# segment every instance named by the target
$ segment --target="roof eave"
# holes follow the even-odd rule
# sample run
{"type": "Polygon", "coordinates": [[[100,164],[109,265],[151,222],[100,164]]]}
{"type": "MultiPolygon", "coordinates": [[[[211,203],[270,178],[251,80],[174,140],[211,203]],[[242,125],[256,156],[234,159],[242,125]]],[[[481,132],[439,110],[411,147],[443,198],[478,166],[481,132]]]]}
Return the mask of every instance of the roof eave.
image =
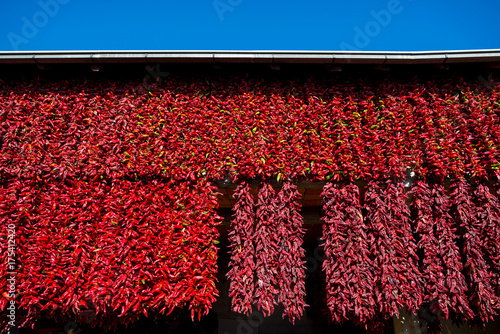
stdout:
{"type": "Polygon", "coordinates": [[[231,63],[274,63],[331,64],[429,64],[483,62],[500,62],[500,49],[492,49],[488,50],[424,51],[414,52],[380,52],[358,51],[194,51],[186,50],[152,51],[108,51],[104,50],[86,51],[0,51],[0,64],[20,64],[101,63],[231,63]]]}

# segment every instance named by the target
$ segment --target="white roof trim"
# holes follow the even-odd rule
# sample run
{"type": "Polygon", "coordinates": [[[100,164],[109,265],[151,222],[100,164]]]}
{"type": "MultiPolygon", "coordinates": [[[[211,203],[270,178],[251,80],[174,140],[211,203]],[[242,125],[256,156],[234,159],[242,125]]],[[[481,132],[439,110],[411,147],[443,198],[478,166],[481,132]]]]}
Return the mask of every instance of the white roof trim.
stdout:
{"type": "Polygon", "coordinates": [[[104,50],[82,51],[0,51],[0,64],[29,63],[39,64],[56,63],[164,63],[187,62],[210,63],[287,63],[338,64],[342,63],[361,64],[406,64],[488,62],[500,62],[500,49],[492,49],[490,50],[462,50],[440,51],[394,52],[346,51],[193,51],[187,50],[151,51],[108,51],[104,50]]]}

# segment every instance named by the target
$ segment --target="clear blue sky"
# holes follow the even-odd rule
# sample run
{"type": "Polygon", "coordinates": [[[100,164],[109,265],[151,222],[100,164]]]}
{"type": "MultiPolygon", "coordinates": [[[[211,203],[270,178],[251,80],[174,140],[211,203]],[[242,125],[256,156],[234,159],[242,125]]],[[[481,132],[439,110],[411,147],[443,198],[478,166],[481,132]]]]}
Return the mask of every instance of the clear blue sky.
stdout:
{"type": "Polygon", "coordinates": [[[474,1],[404,0],[367,1],[313,0],[307,1],[281,0],[159,0],[155,1],[103,0],[0,0],[0,51],[25,50],[335,50],[402,51],[485,49],[500,48],[500,0],[478,0],[474,1]]]}

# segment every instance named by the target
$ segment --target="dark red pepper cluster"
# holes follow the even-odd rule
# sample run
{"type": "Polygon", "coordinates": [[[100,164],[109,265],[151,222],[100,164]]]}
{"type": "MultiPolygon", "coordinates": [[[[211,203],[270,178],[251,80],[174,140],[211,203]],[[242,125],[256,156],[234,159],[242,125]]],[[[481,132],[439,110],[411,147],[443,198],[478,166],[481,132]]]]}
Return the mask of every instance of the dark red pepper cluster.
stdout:
{"type": "Polygon", "coordinates": [[[500,205],[497,197],[491,193],[489,188],[483,184],[478,184],[474,194],[477,202],[478,212],[478,219],[480,223],[480,229],[483,251],[486,257],[487,262],[491,269],[492,275],[492,285],[495,289],[496,295],[498,298],[497,303],[500,308],[500,205]]]}
{"type": "Polygon", "coordinates": [[[374,297],[375,279],[374,265],[370,248],[373,243],[373,236],[368,227],[363,216],[359,198],[359,190],[356,185],[350,184],[343,187],[328,182],[322,191],[323,207],[323,235],[325,258],[323,265],[323,269],[326,274],[327,303],[334,322],[342,322],[348,320],[355,320],[359,323],[364,323],[375,316],[375,301],[374,297]]]}
{"type": "Polygon", "coordinates": [[[449,192],[443,185],[430,182],[416,181],[411,190],[411,202],[405,191],[404,184],[391,181],[385,183],[372,181],[367,184],[362,205],[357,185],[327,184],[322,192],[324,216],[323,234],[325,257],[323,268],[326,275],[328,306],[333,320],[337,322],[350,321],[372,329],[383,329],[383,323],[403,309],[413,313],[424,309],[433,314],[434,321],[426,321],[430,331],[440,332],[439,318],[483,326],[497,314],[500,307],[498,288],[499,267],[500,207],[497,196],[489,187],[483,184],[470,184],[461,178],[453,182],[449,192]]]}
{"type": "Polygon", "coordinates": [[[412,229],[410,209],[406,202],[408,198],[402,183],[394,183],[390,181],[385,184],[372,181],[367,186],[364,205],[368,225],[373,234],[371,248],[375,269],[375,278],[378,283],[375,287],[374,295],[378,305],[378,312],[390,315],[398,314],[401,308],[406,307],[408,311],[415,312],[421,306],[423,297],[422,282],[422,276],[418,268],[417,248],[412,229]]]}
{"type": "Polygon", "coordinates": [[[463,180],[459,180],[452,185],[452,193],[454,213],[457,219],[462,241],[462,253],[466,280],[469,286],[469,304],[474,313],[474,322],[480,324],[492,319],[498,313],[494,310],[500,309],[500,296],[498,292],[498,278],[500,273],[498,269],[498,241],[500,229],[498,199],[492,195],[488,187],[479,184],[472,194],[470,185],[463,180]]]}
{"type": "MultiPolygon", "coordinates": [[[[430,309],[433,313],[442,315],[445,319],[452,318],[456,320],[471,320],[475,315],[470,308],[467,296],[467,283],[464,276],[462,260],[458,244],[457,227],[450,214],[452,199],[447,194],[443,185],[439,184],[428,184],[419,180],[412,189],[412,209],[416,218],[415,229],[419,236],[418,248],[423,251],[423,258],[421,264],[421,271],[424,282],[426,307],[430,309]]],[[[439,328],[439,324],[428,324],[435,325],[439,328]]]]}
{"type": "Polygon", "coordinates": [[[264,316],[270,316],[274,311],[274,306],[277,305],[276,297],[281,287],[277,287],[278,279],[278,261],[280,253],[281,241],[277,232],[278,226],[277,216],[276,195],[275,191],[269,183],[262,183],[259,190],[256,212],[256,224],[254,236],[256,280],[254,298],[258,309],[262,311],[264,316]]]}
{"type": "Polygon", "coordinates": [[[229,236],[232,254],[228,276],[231,280],[230,296],[232,297],[232,309],[236,312],[248,314],[252,312],[251,299],[263,313],[266,317],[274,312],[275,305],[280,305],[284,308],[283,317],[287,316],[293,323],[302,316],[305,306],[305,267],[303,261],[305,254],[302,244],[305,232],[302,227],[303,219],[300,213],[300,206],[298,202],[301,196],[294,184],[286,182],[277,195],[269,183],[262,183],[259,190],[255,214],[253,200],[248,183],[244,182],[236,189],[235,196],[237,202],[234,207],[235,217],[231,224],[231,230],[229,236]],[[256,224],[254,230],[254,219],[256,224]]]}
{"type": "MultiPolygon", "coordinates": [[[[122,180],[103,182],[66,181],[59,183],[46,180],[25,180],[13,179],[2,186],[0,221],[3,227],[11,223],[16,225],[17,247],[16,251],[17,311],[16,317],[21,326],[33,324],[36,319],[45,318],[67,321],[73,319],[99,326],[111,327],[136,321],[140,315],[168,314],[176,308],[190,308],[192,317],[206,314],[218,295],[215,285],[217,265],[217,207],[216,188],[204,181],[194,182],[181,181],[161,182],[153,180],[147,183],[122,180]]],[[[9,318],[5,316],[7,299],[3,295],[0,299],[2,321],[9,318]]],[[[6,287],[7,270],[0,277],[0,284],[6,287]]]]}
{"type": "Polygon", "coordinates": [[[229,238],[231,258],[229,265],[230,269],[226,276],[230,279],[229,297],[232,298],[232,309],[236,312],[248,315],[252,312],[253,295],[254,291],[255,251],[253,240],[255,215],[254,206],[254,199],[250,192],[252,187],[246,182],[242,182],[235,191],[234,196],[236,200],[233,210],[236,217],[232,220],[228,237],[229,238]]]}
{"type": "Polygon", "coordinates": [[[300,213],[300,204],[301,194],[298,192],[297,187],[290,182],[286,182],[279,194],[276,202],[277,212],[278,228],[277,232],[281,241],[279,257],[278,258],[278,286],[280,287],[277,300],[279,304],[284,306],[283,318],[286,314],[292,323],[293,323],[302,316],[304,308],[307,306],[305,302],[305,268],[304,263],[305,251],[302,247],[303,239],[305,232],[303,228],[303,219],[300,213]]]}

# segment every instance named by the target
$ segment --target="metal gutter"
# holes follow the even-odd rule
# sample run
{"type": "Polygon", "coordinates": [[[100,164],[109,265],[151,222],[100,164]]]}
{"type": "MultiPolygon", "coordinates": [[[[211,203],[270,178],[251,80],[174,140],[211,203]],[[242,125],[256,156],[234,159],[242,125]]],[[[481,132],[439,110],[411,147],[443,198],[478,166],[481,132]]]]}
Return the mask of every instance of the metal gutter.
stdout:
{"type": "Polygon", "coordinates": [[[489,50],[464,50],[442,51],[396,52],[346,51],[181,51],[106,51],[102,50],[90,51],[0,51],[0,64],[29,64],[84,63],[95,64],[118,63],[271,63],[340,64],[430,64],[455,63],[486,62],[500,62],[500,49],[493,49],[489,50]]]}

